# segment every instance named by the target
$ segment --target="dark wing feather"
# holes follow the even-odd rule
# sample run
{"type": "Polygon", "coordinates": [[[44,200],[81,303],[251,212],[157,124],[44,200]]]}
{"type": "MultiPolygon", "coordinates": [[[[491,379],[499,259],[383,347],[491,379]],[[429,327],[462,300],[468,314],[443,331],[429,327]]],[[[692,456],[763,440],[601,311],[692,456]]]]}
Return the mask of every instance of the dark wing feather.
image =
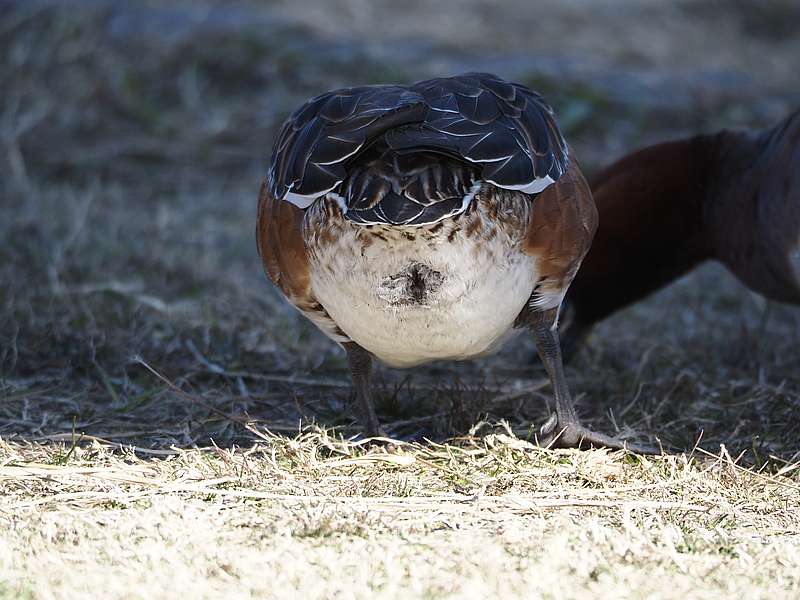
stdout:
{"type": "Polygon", "coordinates": [[[538,94],[518,84],[507,83],[494,75],[475,73],[444,79],[435,79],[417,84],[410,89],[421,94],[429,104],[457,106],[457,113],[429,111],[427,120],[417,128],[409,127],[387,133],[389,145],[397,150],[415,146],[414,137],[419,134],[427,145],[440,146],[470,162],[483,165],[482,177],[498,187],[536,193],[560,177],[565,171],[568,164],[567,146],[558,128],[553,111],[538,94]]]}
{"type": "Polygon", "coordinates": [[[455,193],[469,192],[478,177],[497,186],[534,194],[560,178],[569,165],[567,146],[559,130],[552,110],[536,92],[489,74],[472,73],[449,78],[433,79],[408,86],[367,86],[328,92],[309,101],[287,120],[276,139],[269,175],[270,189],[276,198],[286,199],[304,208],[329,191],[343,193],[348,217],[354,221],[414,224],[438,219],[464,208],[463,196],[456,198],[455,193]],[[425,155],[433,168],[418,164],[410,171],[398,163],[403,155],[425,155]],[[442,168],[457,170],[456,185],[442,187],[442,168]]]}
{"type": "Polygon", "coordinates": [[[344,161],[363,148],[367,142],[378,137],[391,128],[423,119],[427,109],[423,99],[406,88],[398,86],[367,86],[328,92],[309,101],[294,113],[284,124],[276,140],[268,179],[272,194],[277,198],[285,199],[289,193],[301,204],[309,205],[313,200],[338,186],[346,176],[344,161]]]}
{"type": "Polygon", "coordinates": [[[419,225],[430,224],[463,212],[476,191],[477,174],[474,168],[464,163],[442,155],[423,152],[402,156],[395,153],[384,145],[372,150],[372,157],[366,164],[358,166],[344,184],[342,193],[347,204],[346,218],[360,224],[419,225]]]}

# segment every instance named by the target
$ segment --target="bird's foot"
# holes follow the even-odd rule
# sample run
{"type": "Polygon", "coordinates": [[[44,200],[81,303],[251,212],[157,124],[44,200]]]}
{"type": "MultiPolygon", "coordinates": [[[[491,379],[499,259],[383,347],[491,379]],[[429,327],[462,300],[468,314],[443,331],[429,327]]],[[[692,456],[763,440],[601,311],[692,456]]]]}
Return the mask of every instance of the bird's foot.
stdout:
{"type": "Polygon", "coordinates": [[[554,412],[540,429],[539,445],[543,447],[560,448],[572,448],[585,449],[591,447],[604,447],[614,449],[621,449],[640,454],[662,454],[659,450],[652,446],[630,442],[589,430],[579,422],[559,422],[557,415],[554,412]]]}

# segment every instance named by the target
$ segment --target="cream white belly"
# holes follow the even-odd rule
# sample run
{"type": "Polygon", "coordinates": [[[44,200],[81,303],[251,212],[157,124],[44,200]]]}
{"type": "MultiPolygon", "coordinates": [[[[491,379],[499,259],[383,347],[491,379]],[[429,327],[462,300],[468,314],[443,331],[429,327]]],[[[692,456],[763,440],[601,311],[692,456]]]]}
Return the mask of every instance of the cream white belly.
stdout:
{"type": "Polygon", "coordinates": [[[537,280],[535,259],[519,251],[519,245],[500,233],[489,240],[463,237],[407,240],[399,235],[361,248],[354,231],[348,231],[334,244],[319,249],[311,262],[311,281],[314,294],[336,324],[348,337],[387,364],[398,367],[407,367],[433,360],[470,358],[495,351],[511,335],[514,322],[531,295],[537,280]],[[408,283],[422,281],[422,294],[409,300],[408,283]]]}

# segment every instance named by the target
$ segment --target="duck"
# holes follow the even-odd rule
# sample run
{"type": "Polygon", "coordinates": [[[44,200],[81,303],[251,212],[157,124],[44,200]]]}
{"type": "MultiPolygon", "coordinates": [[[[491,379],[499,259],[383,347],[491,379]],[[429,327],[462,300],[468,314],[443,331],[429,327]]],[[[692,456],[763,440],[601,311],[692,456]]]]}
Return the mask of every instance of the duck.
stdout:
{"type": "Polygon", "coordinates": [[[559,311],[566,292],[593,240],[598,214],[576,157],[565,141],[552,108],[534,90],[487,73],[469,73],[403,85],[373,85],[336,89],[312,98],[288,117],[276,136],[267,176],[260,187],[255,238],[265,274],[288,301],[345,351],[365,436],[385,436],[375,412],[371,379],[374,359],[397,369],[443,360],[467,360],[493,353],[517,333],[531,332],[552,386],[555,409],[539,432],[542,445],[586,448],[592,446],[635,449],[631,443],[586,428],[579,419],[565,377],[558,335],[559,311]]]}
{"type": "Polygon", "coordinates": [[[800,305],[800,109],[765,130],[726,130],[655,144],[627,155],[600,171],[590,182],[600,222],[593,244],[568,292],[565,303],[566,345],[572,353],[582,342],[597,322],[654,292],[707,261],[719,261],[750,290],[778,302],[800,305]]]}

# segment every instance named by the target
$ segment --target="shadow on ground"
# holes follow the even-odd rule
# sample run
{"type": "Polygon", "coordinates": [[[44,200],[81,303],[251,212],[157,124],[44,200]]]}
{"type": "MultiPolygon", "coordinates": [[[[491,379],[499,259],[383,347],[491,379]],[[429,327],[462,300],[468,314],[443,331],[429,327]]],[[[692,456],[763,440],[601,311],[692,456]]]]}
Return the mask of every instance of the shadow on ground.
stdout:
{"type": "MultiPolygon", "coordinates": [[[[690,64],[676,47],[664,55],[626,55],[621,49],[553,55],[474,42],[504,37],[479,35],[470,43],[422,29],[418,37],[388,36],[378,45],[365,34],[344,35],[335,23],[299,16],[280,3],[211,12],[186,4],[84,2],[65,10],[51,2],[0,2],[0,53],[10,59],[0,64],[0,163],[4,172],[0,192],[0,437],[36,441],[88,435],[150,449],[251,443],[254,437],[240,422],[249,417],[270,431],[292,435],[309,422],[356,434],[343,353],[283,303],[261,274],[253,238],[255,199],[275,128],[301,100],[331,87],[368,82],[407,81],[447,72],[484,68],[532,85],[550,97],[588,172],[641,143],[728,126],[769,124],[800,103],[795,89],[780,78],[798,59],[791,38],[766,41],[757,33],[738,32],[735,19],[711,28],[714,48],[735,39],[729,63],[690,64]],[[745,74],[748,61],[768,54],[772,62],[760,81],[745,74]]],[[[796,458],[800,407],[800,317],[797,310],[761,304],[718,267],[710,266],[598,327],[567,372],[583,418],[596,429],[640,440],[656,437],[682,450],[699,443],[716,452],[720,442],[755,465],[796,458]]],[[[505,419],[520,437],[530,437],[548,413],[549,390],[530,341],[521,337],[495,357],[468,364],[442,364],[404,372],[380,370],[378,412],[391,433],[403,439],[441,439],[468,432],[478,422],[505,419]]],[[[665,8],[664,25],[716,18],[692,9],[665,8]]],[[[565,17],[584,47],[594,43],[590,28],[565,17]]],[[[486,28],[505,25],[472,19],[486,28]]]]}

